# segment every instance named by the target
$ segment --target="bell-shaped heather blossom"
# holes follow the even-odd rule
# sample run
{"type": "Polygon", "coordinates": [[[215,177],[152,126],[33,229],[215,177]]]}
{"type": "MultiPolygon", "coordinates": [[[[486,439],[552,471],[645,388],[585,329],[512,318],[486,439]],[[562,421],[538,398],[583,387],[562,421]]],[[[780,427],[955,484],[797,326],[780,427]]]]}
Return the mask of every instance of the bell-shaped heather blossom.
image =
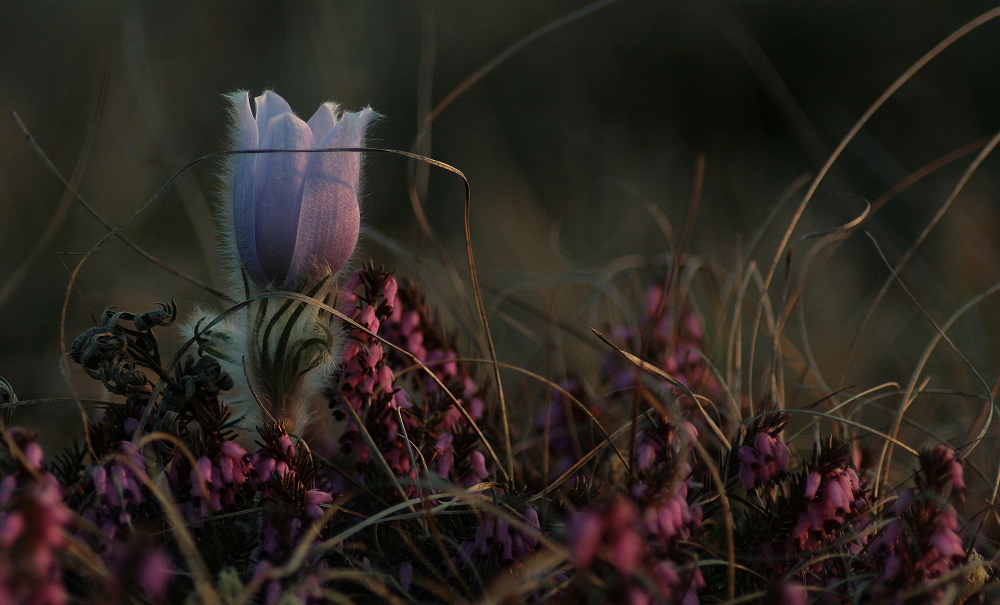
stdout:
{"type": "Polygon", "coordinates": [[[411,587],[414,571],[413,563],[407,562],[401,565],[399,569],[399,580],[400,584],[404,590],[408,591],[411,587]]]}
{"type": "Polygon", "coordinates": [[[254,469],[250,461],[250,457],[242,447],[229,440],[220,443],[211,453],[198,457],[194,467],[189,466],[181,454],[175,453],[167,475],[176,493],[184,494],[178,498],[181,510],[190,522],[197,522],[234,504],[245,491],[243,486],[247,483],[254,469]]]}
{"type": "Polygon", "coordinates": [[[779,440],[775,432],[762,431],[756,434],[751,442],[739,447],[737,454],[740,465],[739,475],[746,489],[751,490],[767,483],[787,470],[790,453],[788,448],[783,442],[779,440]]]}
{"type": "Polygon", "coordinates": [[[950,491],[961,492],[966,488],[961,460],[957,458],[954,450],[944,445],[939,445],[930,450],[921,451],[920,458],[922,472],[919,477],[923,484],[941,494],[945,494],[950,491]]]}
{"type": "Polygon", "coordinates": [[[149,481],[146,471],[146,463],[141,453],[131,442],[123,441],[116,446],[120,453],[99,464],[91,465],[88,469],[93,488],[93,498],[87,508],[83,510],[83,516],[100,528],[103,533],[110,537],[117,537],[132,521],[131,510],[143,503],[145,499],[143,485],[149,481]]]}
{"type": "Polygon", "coordinates": [[[611,564],[617,577],[613,582],[623,582],[630,603],[676,603],[680,605],[695,605],[699,604],[698,591],[707,586],[699,567],[678,551],[671,551],[673,555],[679,555],[679,559],[662,557],[666,552],[656,544],[648,544],[644,534],[649,534],[656,540],[660,539],[659,530],[649,530],[634,502],[627,497],[618,495],[606,511],[590,510],[577,513],[570,522],[570,531],[573,541],[570,551],[577,568],[589,568],[598,557],[611,564]],[[644,576],[648,581],[637,581],[644,576]],[[679,566],[688,568],[683,571],[679,566]]]}
{"type": "Polygon", "coordinates": [[[603,512],[594,510],[577,513],[571,521],[571,532],[573,543],[570,549],[576,566],[583,567],[589,566],[596,556],[602,554],[610,560],[620,573],[630,575],[646,551],[646,547],[640,532],[641,522],[633,501],[619,495],[615,499],[609,509],[603,512]]]}
{"type": "Polygon", "coordinates": [[[863,492],[859,479],[853,468],[844,466],[837,468],[832,468],[824,473],[814,470],[807,475],[802,490],[807,503],[806,509],[800,516],[791,537],[794,545],[798,550],[809,551],[814,550],[833,540],[843,524],[847,515],[857,511],[863,506],[862,496],[863,492]]]}
{"type": "MultiPolygon", "coordinates": [[[[353,253],[360,229],[359,197],[362,159],[359,152],[286,153],[264,152],[236,155],[233,167],[232,214],[236,249],[241,266],[251,280],[261,286],[287,289],[340,272],[353,253]]],[[[358,112],[340,113],[337,104],[324,103],[307,122],[296,116],[286,101],[272,91],[267,91],[252,103],[247,92],[232,94],[235,142],[239,150],[307,150],[331,148],[357,148],[363,145],[365,130],[374,115],[370,107],[358,112]]]]}

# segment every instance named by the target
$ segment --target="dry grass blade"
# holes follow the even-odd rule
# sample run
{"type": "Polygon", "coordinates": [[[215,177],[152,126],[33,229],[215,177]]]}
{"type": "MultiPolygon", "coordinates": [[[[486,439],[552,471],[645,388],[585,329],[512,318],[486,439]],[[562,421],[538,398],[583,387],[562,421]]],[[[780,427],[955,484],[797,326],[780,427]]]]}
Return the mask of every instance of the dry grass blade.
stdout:
{"type": "MultiPolygon", "coordinates": [[[[983,137],[938,158],[926,164],[906,177],[873,202],[871,212],[873,214],[901,193],[924,177],[949,164],[983,147],[989,141],[989,137],[983,137]]],[[[885,293],[880,291],[866,313],[864,317],[855,330],[846,353],[845,360],[840,379],[840,387],[843,387],[853,355],[859,343],[862,334],[873,316],[875,308],[885,293]]]]}
{"type": "MultiPolygon", "coordinates": [[[[974,297],[950,316],[943,325],[938,325],[917,300],[899,277],[894,267],[891,271],[891,277],[897,281],[919,310],[935,329],[936,333],[926,347],[912,373],[891,431],[892,436],[896,437],[900,428],[901,419],[915,399],[916,384],[933,351],[941,340],[945,341],[957,354],[983,388],[985,394],[984,398],[990,410],[989,415],[976,439],[972,441],[973,445],[964,453],[966,457],[979,444],[990,428],[995,406],[992,392],[989,385],[966,357],[946,334],[952,325],[970,309],[989,296],[1000,291],[1000,282],[974,297]]],[[[880,471],[884,468],[887,472],[892,456],[892,451],[886,442],[880,457],[880,471]],[[885,461],[883,466],[881,460],[885,461]]],[[[1000,489],[1000,466],[999,464],[990,502],[994,502],[1000,489]]],[[[876,242],[869,234],[869,236],[886,265],[890,265],[876,242]]],[[[995,140],[1000,144],[1000,133],[995,140]]]]}
{"type": "MultiPolygon", "coordinates": [[[[959,28],[935,46],[912,65],[888,87],[855,123],[831,154],[827,161],[816,176],[790,221],[780,242],[765,277],[761,297],[761,307],[770,287],[775,273],[793,233],[813,196],[833,165],[861,129],[884,104],[891,97],[908,81],[929,62],[957,41],[980,26],[1000,16],[1000,6],[980,15],[959,28]]],[[[754,324],[753,339],[751,346],[752,352],[760,322],[760,307],[754,324]]],[[[775,374],[779,371],[779,363],[772,364],[775,374]]],[[[778,383],[774,375],[771,381],[778,383]]]]}
{"type": "MultiPolygon", "coordinates": [[[[104,112],[109,84],[108,67],[106,63],[99,83],[92,117],[89,122],[79,158],[68,180],[69,185],[65,190],[44,232],[37,240],[29,253],[0,289],[0,308],[2,308],[27,274],[28,269],[39,253],[45,248],[65,222],[75,198],[75,192],[83,178],[93,149],[104,112]]],[[[33,149],[38,153],[40,148],[25,128],[16,111],[13,116],[33,149]]],[[[51,163],[43,160],[47,167],[51,163]]]]}
{"type": "Polygon", "coordinates": [[[183,167],[167,180],[156,194],[137,209],[117,227],[105,220],[80,194],[51,161],[31,134],[17,112],[12,112],[15,121],[33,150],[43,163],[73,196],[109,233],[102,238],[91,250],[88,254],[92,254],[98,248],[110,237],[115,237],[141,255],[168,272],[214,296],[224,300],[230,299],[225,293],[169,265],[146,251],[120,233],[121,229],[152,202],[159,197],[169,184],[173,182],[178,176],[192,166],[204,160],[220,154],[212,154],[199,158],[183,167]]]}

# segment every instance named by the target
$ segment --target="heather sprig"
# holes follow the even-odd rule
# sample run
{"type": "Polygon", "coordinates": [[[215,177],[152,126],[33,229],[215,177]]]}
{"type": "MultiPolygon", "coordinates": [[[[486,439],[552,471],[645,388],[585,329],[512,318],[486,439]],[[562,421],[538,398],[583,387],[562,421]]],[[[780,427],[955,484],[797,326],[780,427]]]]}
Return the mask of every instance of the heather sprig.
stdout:
{"type": "Polygon", "coordinates": [[[405,285],[401,288],[392,275],[367,264],[349,279],[341,299],[342,311],[368,331],[349,326],[344,353],[344,364],[339,373],[339,391],[331,396],[335,418],[346,419],[346,429],[341,440],[341,449],[359,477],[376,484],[385,481],[381,460],[385,462],[396,478],[412,486],[405,489],[408,496],[416,493],[412,485],[424,470],[430,470],[441,478],[469,486],[482,482],[489,476],[484,455],[477,448],[478,438],[457,406],[462,406],[473,421],[483,418],[484,405],[481,390],[466,364],[458,362],[455,342],[446,338],[418,292],[405,285]],[[401,355],[391,344],[408,352],[412,357],[401,355]],[[380,456],[375,456],[371,450],[372,443],[378,448],[380,456]],[[414,358],[424,366],[413,365],[414,358]]]}
{"type": "Polygon", "coordinates": [[[64,503],[62,489],[56,477],[42,468],[43,452],[34,435],[18,428],[0,431],[0,535],[0,601],[11,603],[36,603],[40,605],[62,605],[69,602],[61,561],[68,547],[67,532],[73,516],[64,503]]]}

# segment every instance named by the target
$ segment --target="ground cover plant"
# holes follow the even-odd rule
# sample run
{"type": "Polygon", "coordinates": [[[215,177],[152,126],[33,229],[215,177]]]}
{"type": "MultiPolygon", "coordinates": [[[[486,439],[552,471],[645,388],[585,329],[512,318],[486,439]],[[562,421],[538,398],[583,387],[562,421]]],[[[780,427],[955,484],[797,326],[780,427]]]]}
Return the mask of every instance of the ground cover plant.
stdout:
{"type": "MultiPolygon", "coordinates": [[[[588,312],[581,324],[482,280],[476,270],[475,183],[456,167],[424,156],[423,131],[410,152],[380,148],[371,141],[375,113],[324,103],[307,119],[273,91],[231,92],[229,146],[180,170],[213,163],[223,175],[217,211],[220,287],[183,275],[204,293],[200,305],[165,300],[147,308],[91,309],[93,326],[65,339],[65,363],[102,387],[102,399],[66,398],[79,409],[81,433],[68,448],[43,450],[41,431],[18,426],[18,411],[45,403],[17,399],[17,375],[0,382],[0,603],[115,603],[649,603],[982,603],[997,598],[998,485],[994,400],[999,382],[952,341],[950,330],[1000,286],[992,286],[939,319],[910,294],[903,274],[914,251],[1000,142],[1000,135],[973,143],[916,171],[876,201],[844,196],[854,215],[840,225],[803,234],[799,219],[845,148],[886,101],[940,53],[1000,15],[997,8],[967,23],[905,71],[874,101],[814,176],[792,183],[770,217],[737,246],[736,262],[726,267],[695,254],[692,236],[707,175],[704,157],[696,161],[686,219],[675,231],[663,217],[661,253],[620,262],[583,287],[588,312]],[[870,309],[892,288],[902,289],[931,332],[905,382],[843,383],[858,336],[840,367],[822,368],[811,351],[824,334],[812,330],[801,301],[833,252],[851,238],[865,239],[865,220],[924,175],[959,159],[967,163],[937,214],[906,251],[883,255],[887,276],[870,309]],[[427,171],[436,169],[463,186],[465,259],[455,264],[443,249],[426,252],[385,237],[403,267],[377,263],[356,252],[358,238],[383,236],[363,229],[361,206],[374,157],[410,161],[415,209],[421,208],[427,171]],[[512,364],[497,354],[496,318],[534,337],[521,318],[533,317],[544,326],[553,364],[512,364]],[[960,425],[929,422],[919,409],[936,396],[970,411],[960,425]],[[966,378],[931,378],[932,358],[941,349],[955,356],[966,378]],[[406,258],[439,257],[435,275],[406,271],[406,258]],[[771,222],[786,203],[796,208],[783,225],[771,222]],[[768,229],[779,232],[772,249],[764,249],[768,229]]],[[[69,293],[83,267],[121,228],[108,224],[109,232],[73,266],[69,293]]],[[[25,123],[18,122],[28,144],[49,161],[25,123]]],[[[597,3],[557,24],[568,23],[608,4],[597,3]]],[[[75,200],[86,201],[49,162],[75,200]]],[[[848,329],[859,336],[870,319],[848,329]]]]}

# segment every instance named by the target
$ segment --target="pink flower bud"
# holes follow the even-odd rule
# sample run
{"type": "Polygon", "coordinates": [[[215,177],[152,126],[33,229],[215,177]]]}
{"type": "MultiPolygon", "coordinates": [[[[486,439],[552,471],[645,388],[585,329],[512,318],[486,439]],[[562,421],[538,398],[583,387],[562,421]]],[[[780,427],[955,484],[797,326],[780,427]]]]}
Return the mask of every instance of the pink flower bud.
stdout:
{"type": "Polygon", "coordinates": [[[310,518],[315,519],[322,517],[324,513],[322,509],[319,505],[328,503],[333,501],[332,494],[318,489],[307,490],[304,498],[305,502],[306,511],[310,518]]]}
{"type": "Polygon", "coordinates": [[[761,457],[769,457],[773,455],[773,451],[775,440],[773,437],[765,432],[761,432],[756,435],[754,441],[754,446],[761,457]]]}
{"type": "Polygon", "coordinates": [[[604,524],[599,514],[592,512],[582,512],[574,516],[571,523],[572,530],[571,535],[575,538],[571,550],[575,564],[582,567],[589,565],[594,559],[604,531],[604,524]]]}
{"type": "Polygon", "coordinates": [[[817,471],[812,471],[807,478],[805,488],[805,496],[810,499],[815,497],[821,482],[822,477],[817,471]]]}
{"type": "Polygon", "coordinates": [[[481,479],[486,478],[489,474],[486,468],[485,461],[485,456],[480,452],[476,451],[470,454],[470,466],[473,472],[481,479]]]}
{"type": "Polygon", "coordinates": [[[410,310],[404,314],[400,323],[400,331],[404,336],[408,336],[413,333],[413,332],[419,324],[420,320],[420,315],[418,311],[414,310],[410,310]]]}
{"type": "Polygon", "coordinates": [[[173,575],[173,566],[171,561],[162,551],[155,549],[146,553],[137,569],[137,582],[144,592],[155,600],[161,600],[166,596],[166,592],[173,575]]]}
{"type": "Polygon", "coordinates": [[[386,280],[383,286],[383,297],[389,306],[394,306],[396,295],[398,291],[398,284],[394,278],[390,277],[386,279],[386,280]]]}
{"type": "Polygon", "coordinates": [[[645,546],[639,533],[633,528],[628,530],[620,532],[612,541],[610,545],[611,551],[611,562],[618,570],[622,574],[630,575],[634,571],[644,552],[645,546]]]}
{"type": "Polygon", "coordinates": [[[36,442],[30,442],[24,447],[23,452],[26,459],[30,465],[36,468],[41,468],[43,457],[43,451],[40,445],[36,442]]]}
{"type": "Polygon", "coordinates": [[[0,520],[0,548],[9,549],[14,544],[24,531],[26,526],[24,515],[18,511],[11,511],[0,520]]]}

